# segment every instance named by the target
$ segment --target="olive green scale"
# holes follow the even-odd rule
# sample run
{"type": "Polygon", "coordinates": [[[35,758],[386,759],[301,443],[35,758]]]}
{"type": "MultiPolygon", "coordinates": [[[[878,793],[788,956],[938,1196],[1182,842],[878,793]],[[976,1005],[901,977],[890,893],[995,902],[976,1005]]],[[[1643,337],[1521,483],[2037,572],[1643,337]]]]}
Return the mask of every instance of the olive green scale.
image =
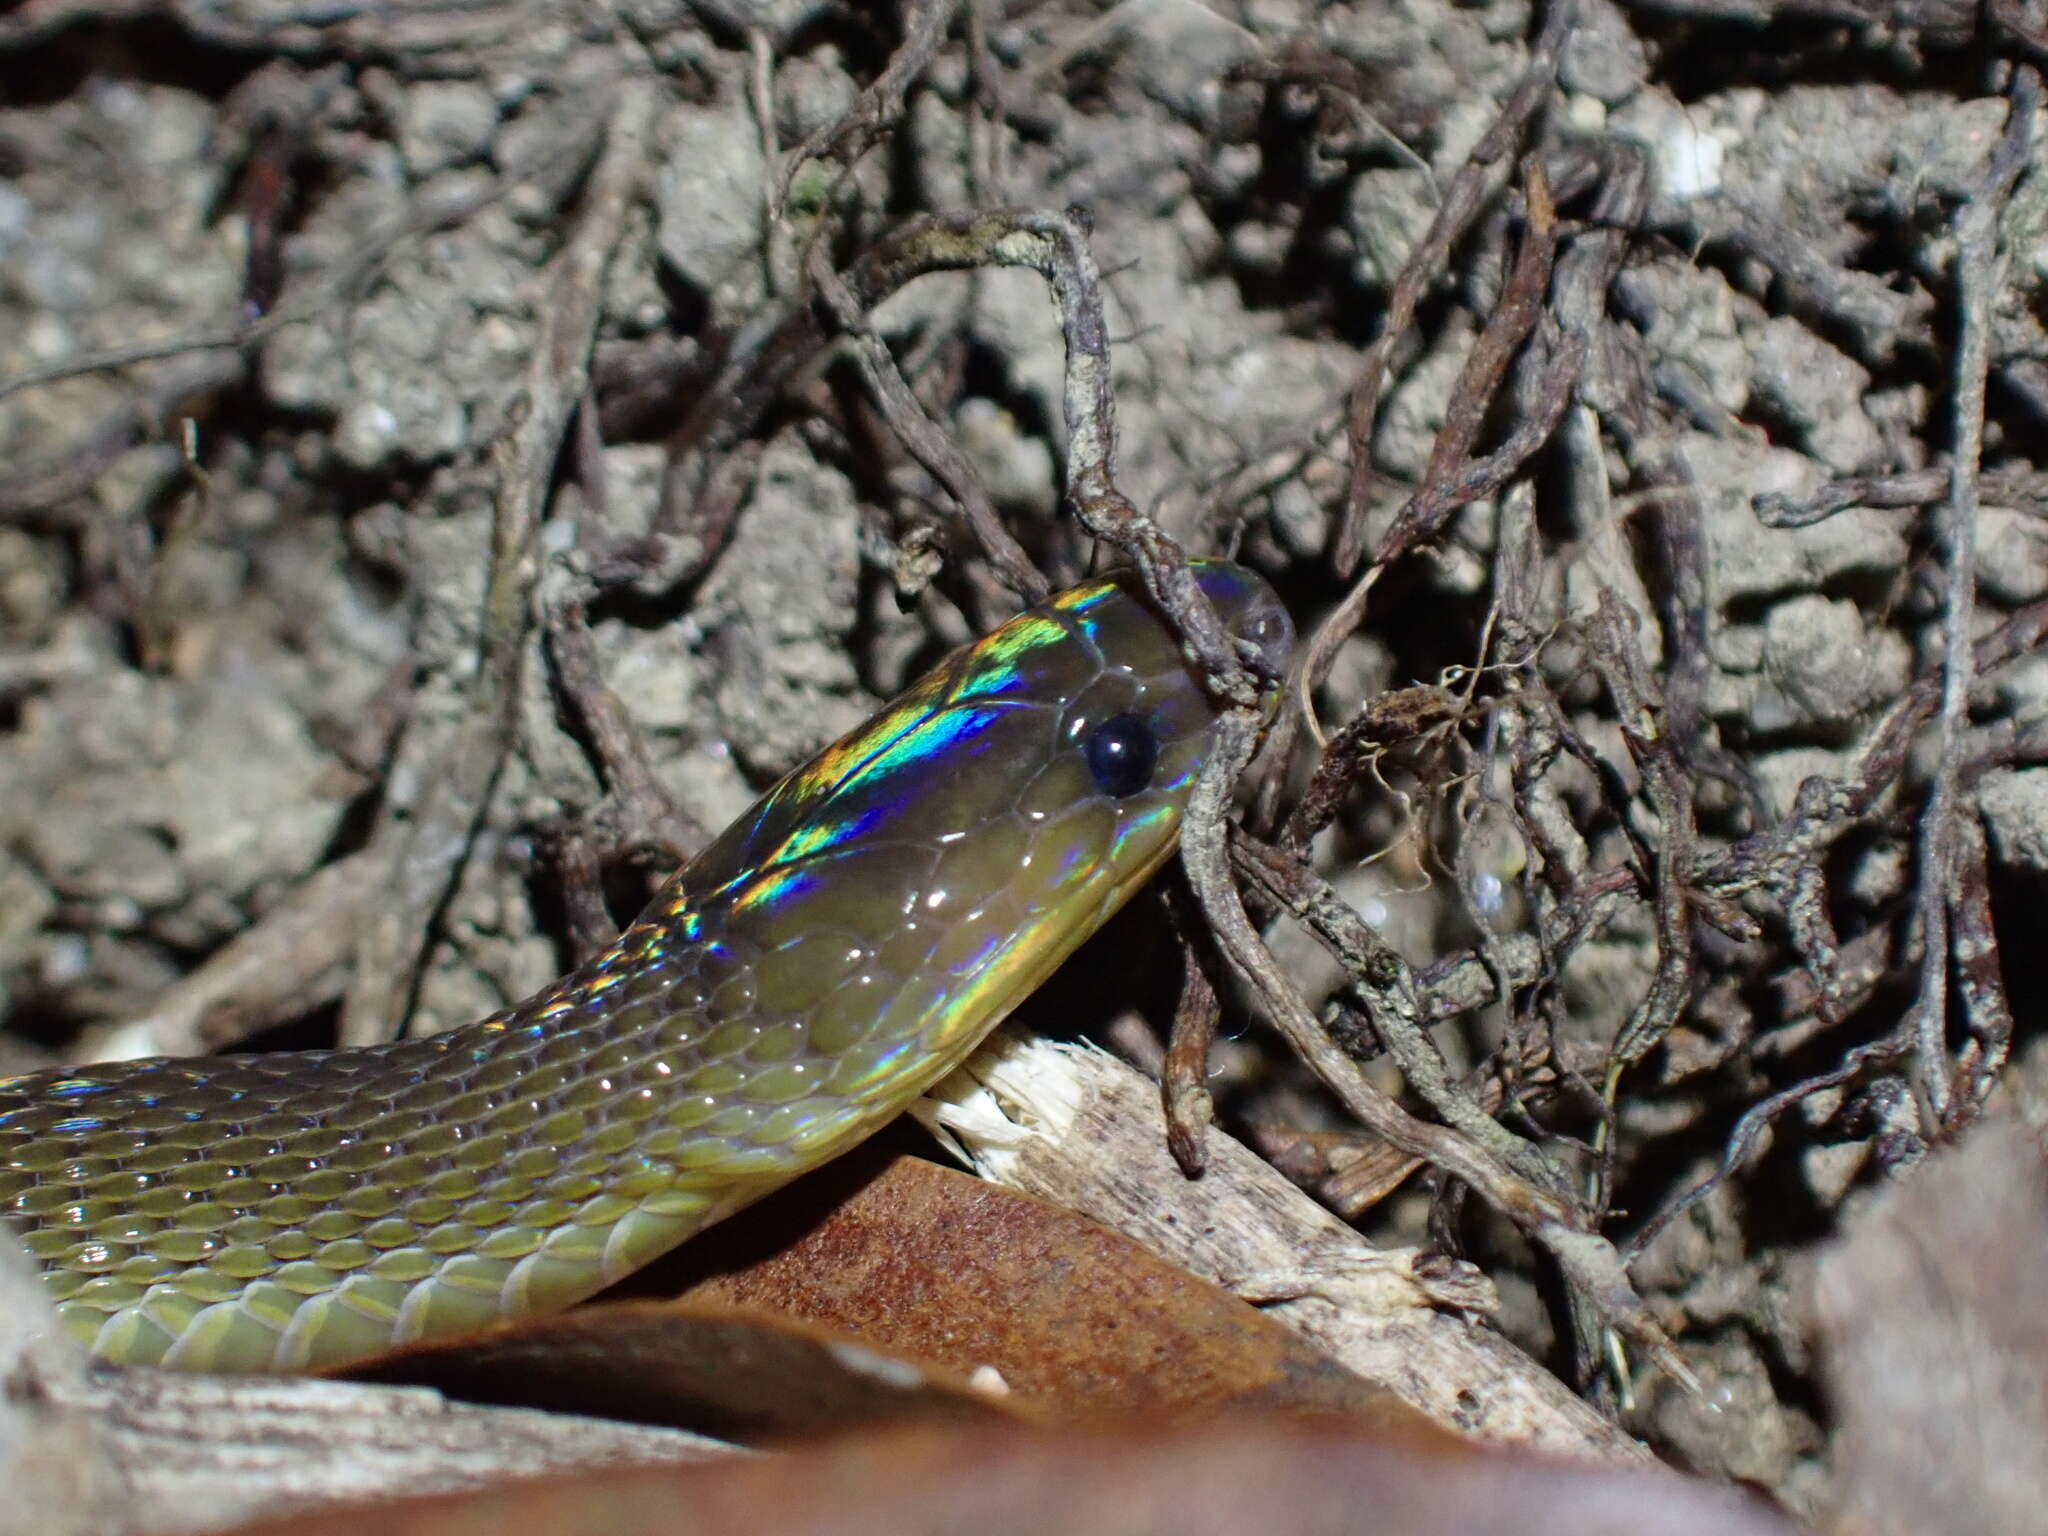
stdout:
{"type": "MultiPolygon", "coordinates": [[[[350,1050],[117,1063],[0,1079],[0,1212],[16,1224],[68,1329],[106,1359],[231,1371],[309,1370],[575,1302],[872,1132],[952,1068],[1170,855],[1196,771],[1214,735],[1215,710],[1166,629],[1125,578],[1061,592],[951,657],[886,710],[783,780],[665,887],[608,951],[513,1009],[428,1039],[350,1050]],[[1105,793],[1087,755],[1096,726],[1139,719],[1158,748],[1148,783],[1131,794],[1105,793]]],[[[1196,562],[1197,577],[1228,625],[1278,672],[1292,642],[1284,611],[1259,577],[1226,562],[1196,562]]]]}

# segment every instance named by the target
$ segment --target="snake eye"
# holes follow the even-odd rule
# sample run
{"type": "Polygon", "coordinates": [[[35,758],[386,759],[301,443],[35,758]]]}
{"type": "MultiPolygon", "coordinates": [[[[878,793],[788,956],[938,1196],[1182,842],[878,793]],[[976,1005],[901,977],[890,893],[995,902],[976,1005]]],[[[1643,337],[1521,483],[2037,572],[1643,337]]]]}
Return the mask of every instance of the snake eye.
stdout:
{"type": "Polygon", "coordinates": [[[1100,791],[1114,799],[1125,799],[1149,786],[1158,758],[1158,743],[1148,722],[1138,715],[1126,713],[1108,719],[1091,728],[1083,746],[1085,761],[1100,791]]]}

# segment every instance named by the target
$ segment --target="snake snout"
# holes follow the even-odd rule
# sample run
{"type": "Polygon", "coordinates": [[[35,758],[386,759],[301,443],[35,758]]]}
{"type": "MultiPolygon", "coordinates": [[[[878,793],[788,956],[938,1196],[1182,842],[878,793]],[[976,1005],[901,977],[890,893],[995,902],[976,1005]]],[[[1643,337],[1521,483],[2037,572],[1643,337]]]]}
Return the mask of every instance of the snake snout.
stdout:
{"type": "Polygon", "coordinates": [[[1274,681],[1285,677],[1296,639],[1293,624],[1277,593],[1263,577],[1248,568],[1227,561],[1210,559],[1192,561],[1190,567],[1230,635],[1253,646],[1256,669],[1274,681]]]}

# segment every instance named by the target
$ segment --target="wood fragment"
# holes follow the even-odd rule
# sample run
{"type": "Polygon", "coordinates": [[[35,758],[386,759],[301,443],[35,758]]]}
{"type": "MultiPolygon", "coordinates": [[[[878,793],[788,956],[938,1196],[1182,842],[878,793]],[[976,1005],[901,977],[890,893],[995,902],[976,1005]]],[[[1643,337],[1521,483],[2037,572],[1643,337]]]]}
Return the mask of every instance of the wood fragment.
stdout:
{"type": "Polygon", "coordinates": [[[1018,1038],[1001,1031],[937,1093],[937,1121],[965,1144],[982,1175],[1085,1213],[1206,1279],[1254,1299],[1362,1375],[1385,1384],[1418,1410],[1464,1433],[1553,1451],[1646,1461],[1646,1453],[1498,1335],[1445,1309],[1488,1311],[1492,1287],[1478,1271],[1410,1249],[1375,1250],[1244,1146],[1212,1126],[1205,1133],[1206,1174],[1187,1180],[1166,1150],[1156,1088],[1103,1052],[1018,1038]]]}

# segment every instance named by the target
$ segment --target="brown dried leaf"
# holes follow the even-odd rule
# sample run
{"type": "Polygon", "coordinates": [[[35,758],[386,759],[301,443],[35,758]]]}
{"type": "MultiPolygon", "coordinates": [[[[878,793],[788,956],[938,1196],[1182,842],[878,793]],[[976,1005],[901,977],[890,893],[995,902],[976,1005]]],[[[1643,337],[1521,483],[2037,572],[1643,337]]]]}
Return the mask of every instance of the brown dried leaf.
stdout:
{"type": "Polygon", "coordinates": [[[617,1472],[425,1500],[244,1531],[249,1536],[497,1536],[508,1529],[534,1536],[1028,1536],[1356,1536],[1364,1531],[1396,1536],[1796,1536],[1792,1526],[1733,1492],[1659,1472],[1553,1461],[1488,1450],[1439,1436],[1362,1435],[1325,1423],[1269,1420],[1172,1432],[919,1429],[854,1439],[797,1452],[654,1472],[617,1472]]]}
{"type": "Polygon", "coordinates": [[[431,1387],[459,1400],[622,1418],[741,1439],[811,1433],[926,1416],[956,1423],[1013,1417],[1021,1410],[974,1388],[947,1368],[899,1356],[798,1319],[712,1301],[610,1302],[506,1325],[454,1341],[397,1352],[346,1372],[354,1380],[431,1387]]]}
{"type": "Polygon", "coordinates": [[[762,1208],[732,1242],[708,1244],[689,1261],[695,1276],[683,1296],[772,1309],[860,1337],[882,1349],[944,1362],[962,1373],[993,1370],[1016,1395],[1059,1414],[1160,1415],[1231,1405],[1336,1413],[1398,1424],[1418,1417],[1379,1386],[1359,1377],[1241,1300],[1073,1212],[917,1158],[899,1155],[882,1166],[849,1167],[825,1184],[809,1184],[762,1208]]]}
{"type": "Polygon", "coordinates": [[[1931,1158],[1863,1213],[1819,1267],[1815,1299],[1827,1352],[1826,1373],[1836,1411],[1835,1462],[1841,1487],[1838,1529],[1875,1536],[1936,1531],[1955,1536],[2040,1530],[2048,1502],[2048,1218],[2048,1161],[2036,1136],[2014,1124],[1987,1124],[1954,1149],[1931,1158]]]}

